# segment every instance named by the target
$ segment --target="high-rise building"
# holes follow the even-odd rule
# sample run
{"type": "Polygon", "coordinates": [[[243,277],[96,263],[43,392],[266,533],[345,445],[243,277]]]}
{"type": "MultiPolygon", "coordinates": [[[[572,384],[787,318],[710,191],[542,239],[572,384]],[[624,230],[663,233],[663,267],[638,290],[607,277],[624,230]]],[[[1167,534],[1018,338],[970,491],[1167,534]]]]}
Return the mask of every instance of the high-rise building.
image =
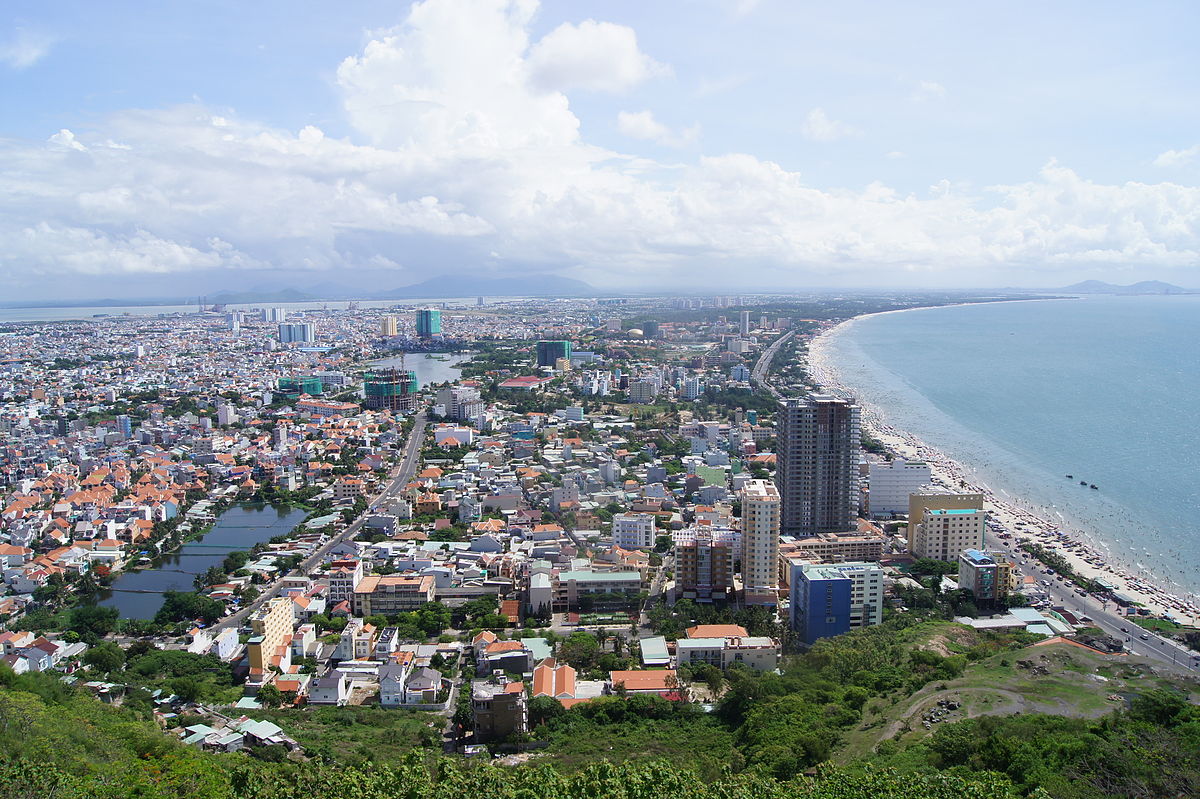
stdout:
{"type": "Polygon", "coordinates": [[[131,418],[127,415],[122,414],[116,417],[116,424],[118,430],[126,440],[132,436],[132,423],[131,418]]]}
{"type": "MultiPolygon", "coordinates": [[[[247,645],[247,650],[251,668],[266,670],[272,665],[279,665],[275,658],[283,655],[289,662],[287,641],[292,634],[295,621],[293,600],[289,597],[278,597],[270,600],[253,614],[250,619],[251,637],[247,645]]],[[[285,670],[288,664],[282,663],[285,670]]]]}
{"type": "Polygon", "coordinates": [[[311,343],[316,341],[315,326],[310,323],[281,323],[278,328],[279,334],[279,339],[281,343],[311,343]]]}
{"type": "Polygon", "coordinates": [[[240,332],[242,320],[242,316],[241,312],[235,311],[227,314],[226,316],[227,328],[232,332],[240,332]]]}
{"type": "MultiPolygon", "coordinates": [[[[911,493],[908,502],[908,518],[907,535],[909,552],[916,552],[915,542],[917,527],[923,519],[926,511],[931,509],[954,510],[983,510],[984,497],[982,493],[951,493],[939,492],[933,489],[911,493]]],[[[977,545],[982,547],[982,541],[977,545]]]]}
{"type": "Polygon", "coordinates": [[[414,371],[391,368],[374,370],[364,373],[364,406],[373,410],[387,410],[410,413],[415,407],[418,384],[414,371]]]}
{"type": "Polygon", "coordinates": [[[315,376],[294,376],[290,377],[280,377],[277,381],[277,389],[290,399],[296,399],[302,394],[317,396],[323,393],[324,387],[320,378],[315,376]]]}
{"type": "Polygon", "coordinates": [[[441,310],[437,309],[418,309],[416,319],[416,331],[419,338],[429,338],[442,334],[442,317],[441,310]]]}
{"type": "Polygon", "coordinates": [[[645,338],[651,339],[658,338],[660,334],[660,326],[659,322],[653,320],[649,320],[643,323],[642,328],[645,338]]]}
{"type": "Polygon", "coordinates": [[[393,337],[399,335],[399,327],[398,318],[393,315],[385,315],[381,320],[381,336],[388,337],[393,337]]]}
{"type": "Polygon", "coordinates": [[[742,541],[737,532],[727,528],[715,528],[710,525],[703,525],[682,530],[673,535],[674,545],[676,593],[678,598],[691,599],[700,602],[725,601],[734,590],[735,565],[742,541]]]}
{"type": "Polygon", "coordinates": [[[781,506],[780,496],[775,485],[767,480],[748,480],[740,491],[742,530],[742,580],[746,604],[776,604],[778,585],[778,558],[781,506]]]}
{"type": "Polygon", "coordinates": [[[960,553],[969,549],[983,549],[987,515],[986,510],[933,508],[926,509],[912,536],[911,553],[918,558],[931,558],[943,561],[957,562],[960,553]]]}
{"type": "Polygon", "coordinates": [[[748,310],[743,310],[740,314],[740,323],[739,328],[741,336],[749,336],[751,329],[751,312],[748,310]]]}
{"type": "Polygon", "coordinates": [[[801,640],[810,644],[821,638],[837,635],[854,628],[879,624],[882,620],[883,590],[883,569],[874,563],[815,564],[798,559],[790,562],[790,602],[791,626],[801,640]]]}
{"type": "Polygon", "coordinates": [[[263,308],[261,311],[262,317],[262,321],[269,322],[281,323],[286,321],[287,315],[286,308],[263,308]]]}
{"type": "Polygon", "coordinates": [[[909,505],[909,497],[931,482],[932,474],[929,465],[922,461],[906,461],[900,457],[889,462],[881,461],[872,461],[868,466],[868,506],[871,516],[888,516],[895,513],[907,513],[909,505]]]}
{"type": "Polygon", "coordinates": [[[859,482],[857,467],[861,445],[858,406],[846,399],[825,395],[814,395],[806,400],[786,400],[778,414],[778,443],[776,481],[782,501],[782,532],[803,535],[853,530],[856,526],[859,482]]]}
{"type": "Polygon", "coordinates": [[[539,341],[536,346],[537,362],[538,367],[554,367],[559,359],[571,359],[571,341],[539,341]]]}
{"type": "Polygon", "coordinates": [[[683,386],[683,398],[686,400],[695,400],[701,396],[704,392],[704,384],[701,378],[697,377],[684,379],[683,386]]]}

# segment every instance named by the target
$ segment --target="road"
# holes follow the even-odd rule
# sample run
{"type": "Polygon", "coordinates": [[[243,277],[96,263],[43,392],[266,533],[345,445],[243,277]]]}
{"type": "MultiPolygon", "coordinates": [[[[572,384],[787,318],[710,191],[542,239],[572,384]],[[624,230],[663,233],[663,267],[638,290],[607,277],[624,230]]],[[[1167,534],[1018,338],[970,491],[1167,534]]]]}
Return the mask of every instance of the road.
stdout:
{"type": "Polygon", "coordinates": [[[1171,640],[1141,628],[1132,621],[1119,616],[1114,611],[1116,604],[1090,595],[1079,596],[1075,585],[1056,575],[1045,575],[1045,566],[1018,548],[1018,543],[1013,538],[1007,541],[994,538],[989,531],[987,545],[995,550],[1007,552],[1017,564],[1023,575],[1032,575],[1048,593],[1053,607],[1065,608],[1077,617],[1086,616],[1093,620],[1090,626],[1097,627],[1125,645],[1125,651],[1131,654],[1146,657],[1172,670],[1193,675],[1200,674],[1200,662],[1193,658],[1200,654],[1171,640]],[[1148,636],[1145,641],[1139,637],[1144,634],[1148,636]]]}
{"type": "MultiPolygon", "coordinates": [[[[382,506],[400,495],[404,487],[412,478],[418,465],[427,422],[427,411],[423,408],[414,418],[414,425],[406,442],[401,460],[390,476],[382,491],[368,501],[368,508],[382,506]]],[[[305,575],[315,567],[332,548],[354,537],[361,530],[369,511],[357,519],[344,530],[314,552],[297,567],[297,571],[305,575]]],[[[248,606],[216,623],[211,629],[213,633],[229,627],[240,627],[244,620],[270,599],[278,595],[281,582],[276,581],[248,606]]]]}
{"type": "Polygon", "coordinates": [[[780,347],[794,336],[796,331],[791,331],[777,338],[762,354],[756,362],[751,373],[751,383],[765,389],[779,400],[783,399],[781,393],[768,383],[766,379],[773,358],[780,347]]]}

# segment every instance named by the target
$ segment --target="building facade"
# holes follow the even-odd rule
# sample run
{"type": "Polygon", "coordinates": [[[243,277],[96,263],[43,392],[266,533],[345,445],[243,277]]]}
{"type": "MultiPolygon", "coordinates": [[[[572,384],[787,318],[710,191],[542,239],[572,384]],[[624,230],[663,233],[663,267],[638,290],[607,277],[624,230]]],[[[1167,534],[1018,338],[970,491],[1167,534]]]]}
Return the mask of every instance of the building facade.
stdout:
{"type": "Polygon", "coordinates": [[[654,546],[655,538],[655,515],[647,513],[624,513],[613,516],[613,526],[612,537],[614,545],[626,549],[648,549],[654,546]]]}
{"type": "Polygon", "coordinates": [[[560,358],[570,361],[572,345],[570,341],[562,340],[558,341],[538,341],[536,346],[537,362],[538,367],[555,367],[560,358]]]}
{"type": "Polygon", "coordinates": [[[868,466],[868,506],[871,516],[885,516],[907,513],[909,508],[909,497],[918,492],[932,480],[932,473],[928,464],[922,461],[906,461],[900,457],[888,462],[871,462],[868,466]]]}
{"type": "Polygon", "coordinates": [[[858,406],[845,399],[824,395],[815,395],[805,400],[786,400],[778,414],[779,423],[776,481],[782,502],[781,528],[784,533],[803,535],[853,530],[857,518],[859,477],[857,467],[861,445],[858,406]]]}
{"type": "Polygon", "coordinates": [[[442,334],[442,312],[438,309],[421,309],[417,311],[416,320],[416,328],[417,336],[421,338],[429,338],[442,334]]]}
{"type": "Polygon", "coordinates": [[[821,638],[834,636],[858,627],[874,625],[882,622],[883,590],[883,570],[875,563],[815,564],[801,560],[792,562],[791,591],[791,626],[802,641],[810,644],[821,638]]]}
{"type": "Polygon", "coordinates": [[[983,510],[934,508],[925,510],[912,538],[911,553],[918,558],[932,558],[937,560],[956,562],[960,553],[969,549],[983,549],[986,526],[987,512],[983,510]]]}
{"type": "Polygon", "coordinates": [[[742,522],[742,557],[741,562],[743,586],[746,604],[776,604],[778,587],[776,563],[778,556],[781,509],[781,499],[775,485],[767,480],[749,480],[740,491],[742,522]]]}

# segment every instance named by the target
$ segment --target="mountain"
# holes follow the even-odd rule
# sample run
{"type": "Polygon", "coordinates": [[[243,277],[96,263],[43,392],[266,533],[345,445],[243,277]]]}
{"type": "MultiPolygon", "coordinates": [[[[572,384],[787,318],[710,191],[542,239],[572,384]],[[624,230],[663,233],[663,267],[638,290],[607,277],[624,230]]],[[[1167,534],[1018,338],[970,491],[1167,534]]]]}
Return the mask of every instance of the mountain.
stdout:
{"type": "Polygon", "coordinates": [[[595,294],[593,287],[583,281],[554,275],[531,275],[526,277],[494,278],[464,278],[457,276],[442,276],[374,295],[380,299],[469,296],[475,295],[492,296],[589,296],[595,294]]]}
{"type": "Polygon", "coordinates": [[[208,304],[235,304],[280,302],[285,303],[310,301],[322,299],[321,297],[291,288],[274,290],[260,289],[254,289],[243,291],[232,291],[224,290],[204,298],[208,304]]]}
{"type": "Polygon", "coordinates": [[[1144,281],[1124,286],[1096,280],[1087,280],[1058,290],[1059,291],[1078,294],[1146,295],[1161,295],[1192,294],[1197,292],[1160,281],[1144,281]]]}

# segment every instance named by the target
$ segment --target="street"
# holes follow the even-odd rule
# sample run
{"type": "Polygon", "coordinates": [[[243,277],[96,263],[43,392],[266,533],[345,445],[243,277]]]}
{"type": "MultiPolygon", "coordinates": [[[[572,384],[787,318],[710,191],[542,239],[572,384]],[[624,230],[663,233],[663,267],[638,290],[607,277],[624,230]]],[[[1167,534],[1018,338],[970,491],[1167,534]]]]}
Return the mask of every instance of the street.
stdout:
{"type": "Polygon", "coordinates": [[[987,538],[988,547],[993,550],[1006,552],[1017,564],[1022,574],[1033,576],[1049,595],[1052,606],[1065,608],[1077,617],[1086,616],[1092,620],[1089,626],[1097,627],[1124,644],[1126,652],[1155,660],[1173,669],[1192,674],[1200,673],[1200,662],[1194,659],[1200,654],[1153,632],[1145,630],[1129,619],[1124,618],[1109,610],[1115,603],[1090,596],[1079,596],[1074,584],[1056,575],[1045,574],[1046,567],[1031,556],[1016,547],[1016,542],[1010,543],[997,539],[989,532],[987,538]],[[1144,641],[1142,635],[1148,636],[1144,641]]]}
{"type": "MultiPolygon", "coordinates": [[[[422,409],[414,418],[414,425],[406,442],[401,460],[381,492],[368,502],[368,508],[383,505],[398,496],[403,488],[412,478],[419,463],[421,448],[424,438],[427,419],[426,410],[422,409]]],[[[343,531],[315,551],[297,567],[297,571],[306,574],[316,566],[332,548],[354,537],[361,529],[365,521],[365,515],[356,520],[343,531]]],[[[281,581],[277,580],[246,607],[216,623],[210,630],[214,633],[229,627],[240,627],[243,621],[270,599],[278,595],[281,581]]]]}

